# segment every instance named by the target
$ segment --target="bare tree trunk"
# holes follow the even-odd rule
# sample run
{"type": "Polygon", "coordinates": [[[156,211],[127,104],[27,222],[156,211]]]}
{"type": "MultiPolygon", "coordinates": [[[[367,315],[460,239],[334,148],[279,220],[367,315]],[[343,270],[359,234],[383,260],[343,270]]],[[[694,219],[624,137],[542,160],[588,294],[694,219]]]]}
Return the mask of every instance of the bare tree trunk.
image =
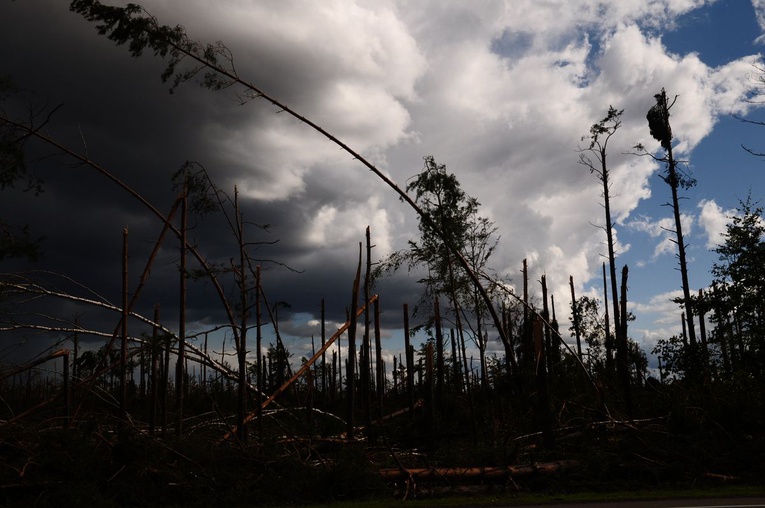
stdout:
{"type": "Polygon", "coordinates": [[[176,384],[175,388],[176,402],[176,427],[175,432],[177,437],[181,437],[183,432],[182,428],[185,387],[185,350],[186,316],[187,278],[186,279],[187,244],[188,200],[187,177],[184,173],[184,186],[182,195],[181,226],[180,230],[181,236],[180,240],[181,246],[180,251],[180,291],[179,314],[179,332],[178,355],[175,374],[176,384]]]}
{"type": "MultiPolygon", "coordinates": [[[[322,355],[322,367],[321,371],[322,381],[322,400],[324,401],[327,396],[327,372],[326,355],[324,352],[322,355]]],[[[326,342],[326,333],[325,310],[325,301],[323,297],[320,306],[321,330],[321,341],[322,348],[323,350],[326,342]]]]}
{"type": "Polygon", "coordinates": [[[63,356],[62,389],[64,401],[63,405],[64,407],[65,428],[70,427],[71,407],[70,375],[70,355],[68,349],[63,356]]]}
{"type": "Polygon", "coordinates": [[[621,290],[621,320],[619,330],[617,346],[618,365],[618,373],[624,396],[628,416],[630,420],[634,419],[634,411],[632,401],[630,376],[629,371],[627,320],[627,289],[628,267],[624,266],[622,271],[621,290]]]}
{"type": "Polygon", "coordinates": [[[427,386],[425,394],[425,411],[427,434],[426,438],[430,449],[433,449],[435,444],[435,418],[434,395],[434,385],[433,344],[429,341],[426,345],[426,382],[427,386]]]}
{"type": "Polygon", "coordinates": [[[705,315],[703,309],[705,308],[704,301],[704,293],[702,289],[698,289],[698,305],[699,309],[698,314],[701,345],[701,349],[702,371],[704,375],[705,382],[709,381],[710,370],[709,353],[706,330],[705,315]]]}
{"type": "MultiPolygon", "coordinates": [[[[603,159],[602,164],[605,177],[602,179],[604,187],[604,204],[606,224],[610,275],[613,309],[613,316],[615,328],[616,341],[619,342],[620,316],[617,287],[615,254],[613,234],[613,225],[611,221],[610,207],[608,171],[606,167],[605,157],[603,159]]],[[[612,376],[613,370],[613,355],[612,351],[613,347],[607,336],[606,341],[607,372],[612,376]]]]}
{"type": "Polygon", "coordinates": [[[361,395],[362,413],[364,420],[364,425],[368,428],[371,424],[371,410],[370,406],[371,398],[370,375],[371,361],[371,340],[370,331],[371,325],[369,304],[370,300],[371,270],[371,248],[372,250],[370,228],[368,225],[365,232],[366,248],[366,270],[364,280],[364,305],[366,310],[364,314],[364,330],[360,361],[360,368],[359,372],[361,385],[361,395]]]}
{"type": "Polygon", "coordinates": [[[553,365],[552,342],[549,324],[550,320],[550,316],[548,302],[548,292],[547,290],[546,275],[541,275],[542,297],[543,301],[542,306],[542,313],[544,342],[546,363],[547,386],[549,387],[550,382],[553,375],[553,365]]]}
{"type": "Polygon", "coordinates": [[[414,363],[413,348],[410,343],[410,334],[409,321],[408,304],[404,303],[403,305],[404,323],[404,335],[406,358],[406,378],[407,392],[409,404],[410,416],[414,417],[414,407],[415,403],[414,390],[414,363]]]}
{"type": "Polygon", "coordinates": [[[613,371],[613,359],[611,351],[611,341],[612,341],[610,329],[608,288],[608,283],[606,273],[606,266],[603,262],[603,277],[604,299],[604,304],[605,314],[604,318],[605,328],[605,336],[606,362],[606,373],[608,377],[613,371]]]}
{"type": "MultiPolygon", "coordinates": [[[[261,306],[261,266],[257,265],[255,271],[255,301],[256,339],[257,388],[257,394],[256,398],[259,408],[262,403],[264,384],[263,364],[264,365],[262,350],[262,329],[261,306]]],[[[258,416],[257,427],[259,440],[263,438],[262,417],[259,411],[258,416]]]]}
{"type": "Polygon", "coordinates": [[[506,358],[505,365],[507,372],[508,380],[510,380],[513,374],[517,374],[516,369],[512,368],[515,363],[516,365],[515,354],[513,348],[513,334],[512,323],[510,317],[510,311],[507,307],[505,302],[503,300],[502,307],[503,327],[505,328],[508,341],[508,343],[503,344],[506,358]]]}
{"type": "MultiPolygon", "coordinates": [[[[673,212],[676,229],[676,241],[680,266],[685,311],[689,337],[691,345],[695,352],[696,346],[696,337],[693,317],[694,313],[690,292],[685,246],[679,204],[678,189],[680,182],[676,168],[676,162],[673,157],[670,134],[670,138],[667,143],[661,142],[667,153],[668,173],[664,181],[670,185],[672,196],[672,201],[671,205],[673,212]]],[[[662,89],[659,100],[663,124],[667,131],[671,133],[669,118],[669,108],[665,90],[662,89]]]]}
{"type": "Polygon", "coordinates": [[[356,274],[353,285],[350,319],[350,325],[348,329],[349,344],[348,349],[347,374],[347,395],[348,399],[347,404],[347,438],[350,442],[354,439],[355,405],[355,374],[354,370],[356,358],[356,337],[358,298],[362,260],[362,246],[359,242],[359,259],[356,274]]]}
{"type": "Polygon", "coordinates": [[[579,357],[580,361],[584,360],[583,359],[581,344],[580,324],[578,310],[576,302],[575,291],[574,285],[573,276],[570,276],[571,302],[572,300],[573,327],[574,328],[577,346],[577,353],[579,357]]]}
{"type": "Polygon", "coordinates": [[[488,391],[489,388],[487,366],[485,354],[487,345],[484,333],[479,301],[479,296],[476,290],[474,293],[474,301],[476,320],[476,336],[475,334],[476,343],[479,349],[479,358],[481,369],[481,385],[483,390],[488,391]]]}
{"type": "Polygon", "coordinates": [[[466,347],[464,335],[465,334],[461,333],[459,335],[465,375],[465,381],[466,393],[468,400],[474,441],[477,437],[476,422],[475,415],[473,391],[473,387],[471,384],[471,371],[468,367],[468,362],[466,352],[466,347]]]}
{"type": "Polygon", "coordinates": [[[523,319],[524,325],[522,343],[522,349],[525,366],[525,370],[532,374],[534,371],[534,347],[530,312],[528,284],[528,268],[527,259],[523,259],[522,278],[523,276],[523,319]]]}
{"type": "Polygon", "coordinates": [[[158,403],[158,397],[159,393],[158,380],[159,358],[162,350],[159,343],[158,329],[159,317],[159,304],[154,305],[154,314],[153,318],[154,324],[152,328],[151,351],[150,391],[149,424],[149,434],[153,436],[155,432],[156,420],[156,415],[158,403]]]}
{"type": "Polygon", "coordinates": [[[537,413],[542,431],[543,442],[546,450],[552,450],[555,446],[555,440],[553,431],[548,398],[548,376],[546,371],[545,346],[544,341],[543,326],[545,326],[539,317],[535,317],[533,328],[533,336],[535,349],[535,353],[537,400],[537,413]]]}
{"type": "Polygon", "coordinates": [[[245,445],[247,438],[247,427],[244,420],[247,413],[247,394],[246,345],[248,301],[247,296],[247,270],[244,234],[244,223],[238,199],[238,190],[235,186],[234,193],[234,199],[236,234],[239,245],[239,265],[236,269],[240,295],[240,329],[237,347],[238,371],[237,400],[237,425],[239,442],[245,445]]]}
{"type": "MultiPolygon", "coordinates": [[[[330,391],[331,396],[331,400],[334,401],[337,393],[337,382],[338,364],[337,351],[333,351],[332,356],[332,371],[330,391]]],[[[338,351],[339,349],[339,343],[338,345],[338,351]]]]}
{"type": "Polygon", "coordinates": [[[436,352],[436,375],[435,392],[438,401],[442,397],[444,385],[444,372],[445,368],[444,355],[444,340],[442,331],[440,309],[438,297],[436,297],[434,304],[434,322],[435,330],[436,352]]]}
{"type": "Polygon", "coordinates": [[[552,354],[553,356],[553,365],[557,367],[561,361],[561,349],[560,345],[562,340],[556,316],[554,294],[550,294],[550,299],[552,316],[552,320],[550,321],[552,354]]]}
{"type": "Polygon", "coordinates": [[[457,351],[457,347],[455,333],[454,328],[450,328],[450,337],[452,360],[452,374],[453,378],[452,383],[452,390],[457,393],[459,393],[461,388],[461,381],[459,361],[459,357],[457,351]]]}
{"type": "Polygon", "coordinates": [[[74,321],[75,330],[73,334],[73,354],[72,371],[73,379],[79,379],[80,375],[78,363],[79,353],[79,325],[78,318],[79,317],[75,316],[74,321]]]}
{"type": "Polygon", "coordinates": [[[121,329],[120,375],[120,410],[123,414],[127,412],[127,352],[128,330],[127,324],[128,318],[128,253],[128,230],[126,226],[123,231],[122,281],[122,306],[121,329]]]}
{"type": "Polygon", "coordinates": [[[383,407],[385,387],[385,381],[383,359],[382,355],[380,315],[379,298],[374,301],[374,326],[376,357],[376,382],[378,406],[378,414],[383,415],[383,407]]]}
{"type": "MultiPolygon", "coordinates": [[[[165,437],[167,430],[169,408],[168,404],[170,357],[170,353],[172,342],[172,337],[168,334],[166,334],[162,350],[163,354],[163,362],[161,394],[162,420],[162,436],[165,437]]],[[[224,348],[225,346],[225,338],[224,340],[224,348]]]]}

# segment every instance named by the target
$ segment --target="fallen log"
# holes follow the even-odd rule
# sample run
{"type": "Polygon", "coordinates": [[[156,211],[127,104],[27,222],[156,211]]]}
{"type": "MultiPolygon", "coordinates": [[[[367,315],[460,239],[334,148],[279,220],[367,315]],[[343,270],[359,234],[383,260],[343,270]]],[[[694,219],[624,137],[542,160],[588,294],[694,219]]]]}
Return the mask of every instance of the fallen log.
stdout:
{"type": "Polygon", "coordinates": [[[412,479],[417,481],[438,480],[443,479],[473,481],[490,481],[505,480],[517,476],[528,476],[538,474],[550,474],[578,466],[580,462],[572,460],[563,460],[553,462],[522,466],[490,467],[442,468],[399,468],[383,469],[378,472],[385,481],[408,480],[412,479]]]}
{"type": "Polygon", "coordinates": [[[723,474],[719,474],[708,472],[702,474],[703,477],[715,480],[719,480],[723,482],[735,482],[740,481],[738,477],[723,474]]]}

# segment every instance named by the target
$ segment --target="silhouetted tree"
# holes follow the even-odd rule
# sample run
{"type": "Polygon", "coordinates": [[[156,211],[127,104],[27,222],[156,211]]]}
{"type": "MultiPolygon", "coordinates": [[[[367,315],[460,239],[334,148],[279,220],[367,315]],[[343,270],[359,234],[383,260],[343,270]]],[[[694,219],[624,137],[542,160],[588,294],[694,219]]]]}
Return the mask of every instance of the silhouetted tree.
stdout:
{"type": "Polygon", "coordinates": [[[469,325],[481,356],[481,365],[485,367],[485,354],[486,344],[483,321],[487,308],[476,287],[465,272],[456,267],[453,252],[461,252],[474,269],[479,272],[483,271],[496,245],[493,235],[496,229],[491,221],[478,215],[479,202],[465,193],[455,175],[447,172],[445,165],[437,163],[433,156],[426,156],[423,171],[411,180],[406,189],[413,194],[416,202],[425,214],[419,223],[420,237],[408,241],[408,248],[392,253],[378,267],[375,275],[379,276],[387,271],[395,271],[405,264],[408,268],[425,267],[427,273],[419,281],[424,287],[421,303],[415,308],[415,312],[433,309],[432,301],[441,294],[451,301],[458,332],[462,333],[462,324],[469,325]],[[473,322],[463,322],[465,308],[472,309],[473,322]]]}
{"type": "Polygon", "coordinates": [[[711,293],[714,311],[713,319],[722,336],[729,335],[731,331],[729,327],[731,322],[735,323],[735,342],[738,343],[744,366],[755,370],[752,374],[762,375],[765,357],[765,222],[763,222],[763,209],[755,205],[749,196],[745,201],[741,201],[736,214],[732,215],[724,233],[724,243],[714,249],[720,259],[712,267],[715,290],[711,293]]]}
{"type": "MultiPolygon", "coordinates": [[[[619,332],[620,315],[617,288],[615,252],[615,246],[610,204],[610,173],[607,162],[607,150],[610,139],[621,126],[621,116],[624,110],[617,110],[610,105],[607,116],[597,123],[592,125],[588,136],[583,136],[582,141],[589,140],[589,146],[581,150],[579,163],[590,169],[590,174],[595,174],[602,184],[602,194],[605,217],[605,224],[603,228],[606,233],[607,238],[609,273],[611,285],[613,316],[615,327],[616,341],[626,341],[626,337],[621,337],[619,332]],[[595,157],[594,162],[589,156],[595,157]]],[[[606,367],[610,374],[613,364],[612,354],[613,348],[610,337],[605,337],[606,367]]]]}
{"type": "MultiPolygon", "coordinates": [[[[690,291],[684,238],[682,228],[678,192],[679,188],[687,189],[695,185],[695,180],[679,172],[677,168],[677,162],[673,155],[671,142],[673,138],[671,127],[669,120],[670,115],[669,111],[674,104],[668,104],[666,92],[662,87],[661,93],[655,95],[656,104],[651,107],[647,115],[651,136],[660,143],[665,152],[665,156],[659,157],[649,154],[653,158],[666,164],[665,172],[661,177],[670,187],[672,196],[671,207],[674,215],[676,239],[682,282],[683,298],[677,302],[684,306],[688,337],[692,347],[696,348],[696,336],[693,316],[694,316],[693,302],[690,291]]],[[[636,145],[637,150],[647,153],[642,145],[636,145]]]]}

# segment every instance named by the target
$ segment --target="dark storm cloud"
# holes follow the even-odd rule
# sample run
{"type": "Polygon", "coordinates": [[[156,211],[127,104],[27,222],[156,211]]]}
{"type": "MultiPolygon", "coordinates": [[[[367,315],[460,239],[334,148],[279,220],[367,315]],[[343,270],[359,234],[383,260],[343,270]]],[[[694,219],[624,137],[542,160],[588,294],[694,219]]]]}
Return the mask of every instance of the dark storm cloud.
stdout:
{"type": "MultiPolygon", "coordinates": [[[[232,93],[213,94],[189,82],[170,95],[159,79],[163,61],[150,57],[131,59],[124,48],[116,47],[95,32],[94,27],[68,12],[60,3],[38,2],[39,10],[19,5],[3,7],[15,27],[3,33],[4,48],[25,47],[6,56],[6,70],[25,91],[17,106],[49,104],[48,110],[62,105],[51,118],[46,132],[105,168],[167,215],[176,193],[171,177],[189,159],[203,165],[215,182],[232,199],[234,185],[254,187],[278,178],[283,167],[268,167],[268,159],[250,160],[230,151],[236,147],[219,141],[242,136],[248,128],[274,119],[275,111],[258,103],[239,104],[232,93]],[[45,37],[29,37],[28,26],[38,26],[45,37]]],[[[47,157],[58,152],[42,142],[32,142],[28,153],[35,174],[44,180],[44,192],[38,197],[16,192],[6,193],[3,209],[12,210],[11,217],[30,225],[34,234],[43,237],[44,260],[33,265],[17,262],[6,265],[9,270],[36,269],[63,274],[83,286],[68,288],[78,297],[85,287],[118,306],[121,301],[122,228],[128,228],[130,290],[134,290],[163,224],[137,200],[86,165],[78,165],[67,155],[47,157]]],[[[344,322],[357,259],[357,242],[324,251],[307,252],[304,238],[317,209],[338,198],[362,202],[366,198],[355,195],[347,177],[322,178],[316,174],[305,180],[312,193],[302,193],[293,199],[261,201],[241,196],[244,220],[271,226],[267,232],[253,226],[246,233],[250,242],[264,242],[251,251],[254,258],[263,262],[263,283],[270,304],[289,302],[289,307],[280,311],[284,320],[299,312],[318,316],[319,302],[325,298],[328,320],[344,322]]],[[[178,313],[178,243],[171,233],[167,236],[135,309],[148,318],[156,303],[161,307],[162,322],[172,329],[178,313]]],[[[238,249],[229,225],[220,215],[192,217],[189,237],[204,258],[217,266],[229,267],[238,249]]],[[[227,318],[219,298],[208,280],[190,281],[188,290],[188,321],[207,324],[224,323],[227,318]]],[[[59,299],[45,299],[45,313],[85,316],[83,326],[110,330],[120,316],[87,308],[59,299]]],[[[267,52],[255,54],[252,65],[261,77],[275,75],[272,71],[290,57],[294,68],[318,80],[332,70],[322,69],[306,59],[306,66],[294,65],[297,56],[267,52]]],[[[266,80],[280,94],[308,108],[305,82],[266,80]]],[[[223,289],[229,299],[236,295],[231,277],[221,277],[223,289]]],[[[397,297],[382,300],[384,305],[399,310],[400,302],[397,297]]],[[[349,178],[357,181],[369,178],[361,172],[349,178]]],[[[198,267],[190,256],[189,268],[198,267]]]]}

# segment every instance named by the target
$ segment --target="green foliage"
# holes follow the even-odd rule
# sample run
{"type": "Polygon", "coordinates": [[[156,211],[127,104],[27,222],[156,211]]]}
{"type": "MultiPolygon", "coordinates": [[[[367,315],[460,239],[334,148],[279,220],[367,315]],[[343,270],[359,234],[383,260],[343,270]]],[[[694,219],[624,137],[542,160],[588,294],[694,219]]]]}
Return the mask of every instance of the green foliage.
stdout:
{"type": "Polygon", "coordinates": [[[269,384],[273,390],[283,385],[285,381],[289,378],[289,359],[294,355],[287,350],[281,341],[277,341],[277,345],[270,342],[265,358],[270,368],[270,375],[269,384]]]}
{"type": "MultiPolygon", "coordinates": [[[[605,372],[606,353],[605,350],[606,340],[613,340],[606,337],[604,316],[601,316],[599,303],[597,299],[587,296],[580,296],[574,304],[579,321],[580,338],[585,342],[588,348],[587,353],[588,363],[591,371],[601,373],[605,372]]],[[[576,336],[573,325],[570,327],[571,337],[576,336]]],[[[573,323],[573,308],[572,313],[571,322],[573,323]]]]}
{"type": "Polygon", "coordinates": [[[197,163],[188,161],[172,175],[173,189],[179,192],[185,188],[189,201],[189,210],[194,213],[200,216],[205,216],[220,210],[221,207],[219,195],[221,191],[215,186],[205,169],[197,163]]]}
{"type": "Polygon", "coordinates": [[[76,369],[80,378],[84,378],[88,377],[94,373],[98,365],[98,357],[94,351],[84,351],[78,357],[75,364],[76,369]]]}
{"type": "Polygon", "coordinates": [[[221,68],[223,60],[233,67],[231,52],[220,42],[204,45],[188,38],[184,27],[180,25],[173,27],[159,24],[158,20],[146,12],[144,8],[137,4],[129,3],[125,7],[107,6],[96,0],[73,0],[70,5],[70,10],[81,15],[89,21],[97,23],[96,27],[100,35],[104,35],[118,45],[127,45],[131,56],[140,57],[147,49],[157,56],[168,59],[168,64],[161,76],[162,81],[166,82],[172,79],[171,93],[182,83],[192,79],[202,71],[201,85],[212,90],[220,90],[231,85],[232,81],[218,72],[215,68],[221,68]],[[187,57],[192,61],[191,67],[183,69],[181,65],[187,57]]]}
{"type": "MultiPolygon", "coordinates": [[[[0,190],[13,187],[18,180],[28,176],[27,166],[24,157],[24,142],[27,138],[19,129],[7,122],[0,122],[0,190]]],[[[9,75],[0,75],[0,112],[5,113],[4,102],[21,92],[9,75]]],[[[29,187],[35,186],[30,178],[29,187]]]]}
{"type": "MultiPolygon", "coordinates": [[[[617,110],[612,106],[610,106],[606,116],[598,123],[592,125],[589,132],[589,136],[583,136],[580,140],[585,141],[589,139],[590,143],[588,147],[588,151],[596,151],[598,152],[605,151],[608,141],[613,134],[618,130],[621,125],[621,116],[625,110],[617,110]]],[[[595,169],[591,167],[591,171],[595,169]]]]}
{"type": "Polygon", "coordinates": [[[0,218],[0,261],[12,258],[25,258],[33,262],[39,260],[42,255],[41,250],[42,238],[34,237],[30,234],[28,225],[18,226],[9,224],[0,218]]]}
{"type": "MultiPolygon", "coordinates": [[[[25,191],[33,191],[37,194],[42,191],[42,180],[29,172],[25,156],[25,144],[29,136],[19,128],[6,121],[0,121],[0,190],[12,188],[20,181],[25,180],[26,184],[25,191]]],[[[27,225],[15,225],[7,222],[4,218],[0,218],[0,261],[11,258],[25,258],[31,261],[37,261],[41,256],[41,238],[34,238],[30,233],[27,225]]],[[[0,114],[6,115],[4,104],[6,100],[17,95],[21,91],[14,83],[10,76],[0,74],[0,114]]]]}
{"type": "Polygon", "coordinates": [[[763,209],[754,205],[750,195],[746,201],[741,202],[736,215],[731,216],[724,235],[725,242],[714,250],[719,256],[719,262],[714,264],[712,270],[716,283],[727,288],[737,307],[747,306],[746,311],[755,313],[759,310],[756,303],[761,303],[765,292],[765,223],[762,216],[763,209]]]}
{"type": "MultiPolygon", "coordinates": [[[[605,314],[601,315],[599,300],[588,296],[580,296],[575,302],[577,314],[579,318],[580,337],[587,344],[586,363],[591,373],[603,375],[606,371],[606,340],[614,341],[613,336],[606,337],[605,314]]],[[[646,355],[637,342],[628,338],[627,356],[633,383],[640,384],[645,376],[647,371],[648,363],[646,355]]],[[[632,322],[636,317],[629,312],[627,320],[632,322]]],[[[575,331],[573,325],[569,329],[571,336],[575,336],[575,331]]],[[[573,323],[573,307],[571,321],[573,323]]]]}
{"type": "Polygon", "coordinates": [[[724,236],[724,243],[713,250],[719,255],[719,261],[711,267],[714,278],[713,289],[705,300],[705,305],[712,310],[711,320],[715,325],[714,334],[733,367],[740,368],[761,377],[765,382],[765,374],[762,370],[762,361],[765,356],[765,225],[762,208],[753,203],[750,195],[745,201],[741,201],[736,214],[730,216],[724,236]]]}
{"type": "Polygon", "coordinates": [[[631,339],[628,339],[628,347],[627,351],[628,355],[628,363],[630,367],[630,373],[632,377],[632,382],[638,386],[642,385],[643,379],[647,378],[648,368],[648,362],[646,354],[637,342],[631,339]]]}
{"type": "Polygon", "coordinates": [[[455,175],[447,172],[446,166],[436,162],[433,156],[426,156],[423,170],[408,183],[406,191],[414,194],[415,200],[424,213],[419,222],[420,238],[410,240],[408,249],[394,252],[375,268],[375,279],[389,272],[394,272],[406,265],[410,270],[416,267],[425,267],[427,271],[425,276],[418,281],[424,286],[421,302],[415,309],[416,314],[422,305],[429,309],[435,296],[445,294],[450,300],[455,295],[471,302],[468,308],[474,305],[473,287],[468,275],[459,269],[451,252],[455,250],[462,253],[475,270],[483,271],[498,242],[492,238],[496,230],[491,220],[477,215],[480,203],[474,198],[465,193],[455,175]]]}

